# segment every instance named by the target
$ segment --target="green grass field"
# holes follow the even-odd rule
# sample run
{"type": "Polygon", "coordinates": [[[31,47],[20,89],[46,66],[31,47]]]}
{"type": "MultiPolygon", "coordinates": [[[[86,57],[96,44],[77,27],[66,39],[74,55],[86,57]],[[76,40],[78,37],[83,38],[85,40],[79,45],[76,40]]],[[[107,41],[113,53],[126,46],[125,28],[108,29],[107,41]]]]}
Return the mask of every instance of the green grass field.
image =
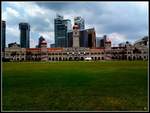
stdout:
{"type": "Polygon", "coordinates": [[[81,61],[74,62],[65,62],[21,62],[17,62],[3,63],[2,67],[3,71],[2,78],[2,89],[3,93],[2,98],[2,107],[4,111],[14,111],[18,110],[23,111],[56,111],[71,111],[77,110],[84,111],[109,111],[114,110],[121,111],[148,111],[148,97],[147,93],[148,85],[148,61],[110,61],[88,62],[79,62],[81,61]]]}

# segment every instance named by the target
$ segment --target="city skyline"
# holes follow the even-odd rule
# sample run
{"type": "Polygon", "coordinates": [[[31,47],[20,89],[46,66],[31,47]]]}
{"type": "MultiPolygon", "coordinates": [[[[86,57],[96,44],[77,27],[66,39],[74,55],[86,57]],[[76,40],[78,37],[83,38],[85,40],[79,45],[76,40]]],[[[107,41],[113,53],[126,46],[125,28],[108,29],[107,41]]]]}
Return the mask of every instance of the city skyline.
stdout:
{"type": "Polygon", "coordinates": [[[85,21],[85,28],[87,28],[94,27],[96,31],[96,37],[101,37],[106,34],[112,40],[113,44],[117,44],[121,42],[127,41],[131,41],[132,42],[139,39],[141,37],[148,35],[148,2],[90,2],[86,3],[82,2],[60,2],[62,3],[54,2],[2,2],[2,20],[6,21],[6,48],[8,45],[8,43],[16,42],[19,43],[20,36],[18,24],[21,22],[27,22],[31,25],[30,42],[31,47],[36,47],[34,46],[38,44],[38,39],[41,35],[45,38],[48,43],[48,48],[50,44],[54,43],[54,18],[56,18],[56,14],[60,14],[66,18],[64,19],[70,19],[73,26],[74,20],[73,22],[74,17],[79,16],[81,16],[85,21]],[[128,13],[123,13],[126,12],[128,13]]]}

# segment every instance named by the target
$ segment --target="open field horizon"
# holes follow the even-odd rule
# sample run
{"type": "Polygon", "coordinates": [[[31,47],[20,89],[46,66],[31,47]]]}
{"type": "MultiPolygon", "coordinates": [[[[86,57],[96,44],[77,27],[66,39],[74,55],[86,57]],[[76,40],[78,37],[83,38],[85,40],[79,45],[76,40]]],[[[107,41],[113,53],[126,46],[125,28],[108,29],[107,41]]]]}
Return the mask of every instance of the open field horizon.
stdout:
{"type": "Polygon", "coordinates": [[[92,61],[87,62],[81,61],[63,61],[61,62],[14,62],[2,63],[2,71],[3,69],[2,78],[2,107],[4,111],[115,111],[147,111],[148,109],[148,61],[92,61]]]}

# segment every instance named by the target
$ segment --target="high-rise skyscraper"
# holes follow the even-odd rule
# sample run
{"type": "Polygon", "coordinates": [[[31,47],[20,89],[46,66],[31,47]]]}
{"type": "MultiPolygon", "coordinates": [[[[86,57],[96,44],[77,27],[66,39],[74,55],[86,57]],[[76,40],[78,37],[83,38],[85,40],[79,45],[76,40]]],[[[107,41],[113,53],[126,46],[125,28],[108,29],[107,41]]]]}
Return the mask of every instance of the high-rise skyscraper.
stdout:
{"type": "Polygon", "coordinates": [[[102,39],[100,41],[100,47],[105,47],[105,43],[107,38],[107,35],[104,35],[102,39]]]}
{"type": "Polygon", "coordinates": [[[30,48],[30,43],[29,45],[30,41],[30,25],[27,23],[21,23],[19,24],[20,34],[20,42],[21,48],[30,48]]]}
{"type": "Polygon", "coordinates": [[[2,35],[1,33],[2,41],[2,50],[4,53],[6,42],[6,22],[4,21],[2,21],[2,35]]]}
{"type": "Polygon", "coordinates": [[[67,47],[68,43],[67,45],[67,31],[68,33],[71,29],[71,20],[67,19],[64,19],[63,16],[57,15],[58,16],[54,19],[54,23],[55,35],[55,47],[67,47]]]}
{"type": "Polygon", "coordinates": [[[77,24],[78,25],[80,30],[86,29],[85,28],[84,22],[85,23],[83,18],[79,16],[77,17],[75,17],[74,20],[74,24],[77,24]]]}
{"type": "Polygon", "coordinates": [[[65,30],[66,28],[65,32],[65,36],[66,42],[65,43],[65,47],[68,47],[68,37],[67,39],[68,35],[68,32],[72,31],[72,29],[71,20],[67,19],[65,19],[64,21],[63,19],[65,26],[65,30]]]}

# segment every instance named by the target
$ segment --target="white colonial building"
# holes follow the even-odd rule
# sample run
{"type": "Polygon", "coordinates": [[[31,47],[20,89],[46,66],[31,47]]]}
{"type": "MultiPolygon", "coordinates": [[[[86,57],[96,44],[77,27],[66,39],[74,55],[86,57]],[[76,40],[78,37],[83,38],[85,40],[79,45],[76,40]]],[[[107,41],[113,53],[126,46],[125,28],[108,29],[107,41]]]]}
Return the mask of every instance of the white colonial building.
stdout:
{"type": "Polygon", "coordinates": [[[47,48],[47,43],[45,40],[41,42],[41,47],[39,48],[21,48],[15,44],[8,48],[5,48],[5,52],[3,55],[5,59],[5,60],[14,61],[54,61],[81,60],[86,60],[86,58],[90,58],[93,60],[148,60],[148,37],[145,37],[138,41],[137,41],[133,44],[132,45],[127,42],[122,46],[115,47],[111,47],[111,41],[106,41],[105,43],[105,47],[103,48],[88,48],[80,47],[62,48],[47,48]]]}

